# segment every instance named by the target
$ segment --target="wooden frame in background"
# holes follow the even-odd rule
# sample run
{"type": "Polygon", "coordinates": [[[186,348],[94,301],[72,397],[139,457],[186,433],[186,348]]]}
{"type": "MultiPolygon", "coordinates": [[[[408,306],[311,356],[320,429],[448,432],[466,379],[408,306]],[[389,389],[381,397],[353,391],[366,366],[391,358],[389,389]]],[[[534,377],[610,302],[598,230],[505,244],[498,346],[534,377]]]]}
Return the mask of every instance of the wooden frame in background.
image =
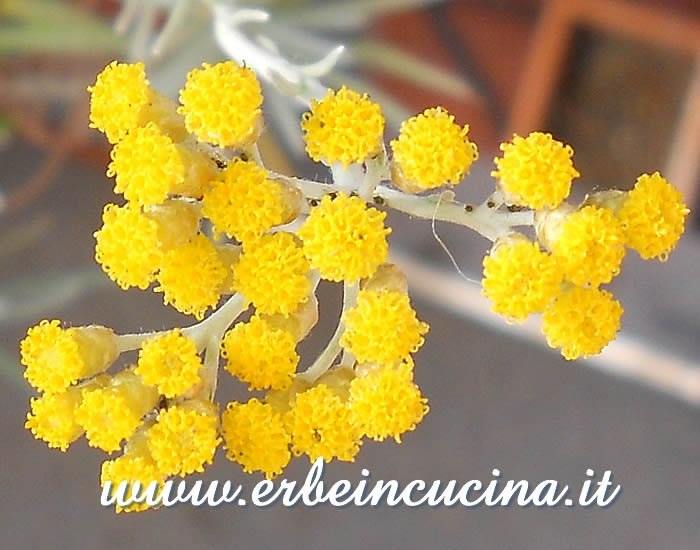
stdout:
{"type": "Polygon", "coordinates": [[[687,204],[694,206],[700,197],[698,187],[700,172],[700,21],[662,8],[616,0],[546,0],[532,40],[510,115],[508,137],[514,133],[527,134],[534,128],[543,128],[546,122],[577,27],[619,34],[680,53],[689,54],[695,59],[695,67],[671,146],[664,174],[685,196],[687,204]]]}

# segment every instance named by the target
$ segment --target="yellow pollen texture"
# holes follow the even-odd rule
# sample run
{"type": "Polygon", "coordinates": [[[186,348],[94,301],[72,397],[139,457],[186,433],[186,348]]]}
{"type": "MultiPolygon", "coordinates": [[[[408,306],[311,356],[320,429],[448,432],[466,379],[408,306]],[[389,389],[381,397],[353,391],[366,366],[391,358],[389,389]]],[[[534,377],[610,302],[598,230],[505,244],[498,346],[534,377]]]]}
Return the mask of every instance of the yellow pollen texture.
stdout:
{"type": "Polygon", "coordinates": [[[555,208],[569,195],[572,180],[580,175],[572,163],[573,151],[571,147],[553,139],[550,133],[533,132],[524,138],[515,134],[511,142],[502,143],[500,149],[504,152],[503,157],[494,159],[497,168],[491,175],[499,179],[501,188],[509,202],[535,209],[555,208]]]}
{"type": "Polygon", "coordinates": [[[80,388],[71,387],[61,393],[47,393],[39,398],[32,398],[30,403],[31,411],[27,416],[25,427],[38,439],[45,441],[49,447],[66,451],[69,445],[83,435],[83,429],[75,420],[75,409],[80,405],[82,397],[80,388]]]}
{"type": "Polygon", "coordinates": [[[143,215],[138,209],[128,204],[120,207],[114,204],[106,204],[103,213],[103,227],[94,234],[96,241],[95,258],[109,277],[125,290],[134,286],[144,290],[153,282],[155,273],[160,266],[163,255],[157,223],[143,215]]]}
{"type": "MultiPolygon", "coordinates": [[[[161,489],[166,477],[158,471],[156,464],[149,456],[136,456],[124,455],[112,460],[106,461],[102,464],[100,482],[103,487],[109,481],[112,485],[112,491],[116,492],[120,483],[125,481],[130,484],[125,495],[127,499],[134,497],[142,497],[152,482],[158,483],[161,489]],[[134,493],[134,482],[141,484],[138,493],[134,493]]],[[[131,504],[126,507],[115,505],[115,512],[132,512],[148,510],[150,506],[145,502],[131,504]]],[[[154,494],[158,497],[160,490],[154,494]]]]}
{"type": "Polygon", "coordinates": [[[299,359],[295,350],[296,342],[289,332],[276,328],[258,316],[254,316],[249,322],[239,323],[227,333],[221,343],[222,356],[227,359],[226,369],[233,375],[249,385],[251,390],[271,389],[280,390],[288,388],[291,384],[299,359]]]}
{"type": "Polygon", "coordinates": [[[323,278],[329,280],[354,282],[358,279],[371,276],[380,264],[386,261],[388,253],[387,235],[392,231],[384,225],[385,213],[369,207],[358,197],[348,197],[345,193],[341,193],[334,199],[326,195],[319,205],[315,207],[298,233],[303,242],[304,252],[313,267],[319,270],[323,278]]]}
{"type": "Polygon", "coordinates": [[[366,94],[362,95],[353,90],[343,87],[338,91],[330,90],[320,102],[312,99],[310,112],[305,113],[301,123],[307,152],[311,158],[317,162],[323,162],[328,165],[338,162],[345,167],[352,163],[359,163],[371,156],[381,153],[385,120],[379,105],[372,102],[366,94]]]}
{"type": "Polygon", "coordinates": [[[78,381],[85,371],[86,366],[77,341],[74,337],[73,329],[62,329],[58,320],[44,320],[28,330],[27,335],[20,344],[21,362],[26,367],[24,375],[30,384],[41,391],[52,392],[59,392],[78,381]]]}
{"type": "Polygon", "coordinates": [[[622,261],[625,255],[625,239],[622,227],[610,209],[589,205],[569,215],[563,223],[560,232],[551,245],[553,255],[557,263],[563,270],[565,279],[579,285],[589,283],[595,286],[609,282],[620,273],[622,261]]]}
{"type": "Polygon", "coordinates": [[[240,67],[233,60],[213,65],[204,63],[201,68],[193,69],[187,76],[187,81],[180,93],[180,101],[182,105],[177,111],[184,116],[187,130],[197,136],[200,140],[222,147],[241,148],[252,144],[256,140],[262,124],[261,106],[263,101],[260,85],[251,69],[244,67],[240,67]]]}
{"type": "Polygon", "coordinates": [[[426,398],[422,397],[420,390],[413,380],[411,364],[403,362],[395,366],[387,366],[376,369],[364,376],[355,378],[350,385],[350,403],[364,434],[378,442],[392,436],[399,444],[401,441],[401,435],[408,431],[412,431],[429,411],[426,398]]]}
{"type": "Polygon", "coordinates": [[[622,307],[608,291],[592,288],[577,287],[565,291],[544,313],[542,330],[550,347],[561,348],[562,355],[568,360],[599,354],[607,344],[614,339],[621,325],[622,307]]]}
{"type": "Polygon", "coordinates": [[[182,394],[200,381],[200,371],[202,363],[193,340],[183,335],[180,329],[175,329],[157,337],[146,340],[139,351],[139,357],[135,372],[142,377],[145,383],[157,387],[160,394],[171,399],[182,394]]]}
{"type": "Polygon", "coordinates": [[[295,456],[306,454],[312,463],[320,456],[328,463],[334,458],[344,461],[353,461],[360,448],[362,433],[356,422],[350,406],[324,384],[320,384],[297,395],[293,407],[285,416],[285,423],[292,438],[292,451],[295,456]]]}
{"type": "Polygon", "coordinates": [[[664,179],[659,173],[650,174],[644,174],[637,179],[634,189],[629,192],[625,201],[617,214],[625,233],[627,245],[637,251],[643,259],[655,258],[665,262],[684,231],[686,218],[690,211],[684,203],[682,194],[664,179]]]}
{"type": "Polygon", "coordinates": [[[171,138],[163,134],[153,122],[144,127],[135,129],[114,146],[107,172],[108,177],[115,177],[115,192],[123,194],[126,199],[139,206],[148,207],[163,203],[178,185],[185,180],[185,166],[171,138]]]}
{"type": "Polygon", "coordinates": [[[394,161],[399,170],[399,179],[406,180],[406,191],[420,191],[439,187],[446,184],[454,185],[460,182],[478,156],[477,147],[468,138],[469,125],[462,128],[454,122],[454,116],[440,107],[425,110],[422,114],[417,115],[402,123],[398,139],[391,141],[394,161]]]}
{"type": "Polygon", "coordinates": [[[113,388],[103,388],[85,392],[82,402],[76,412],[76,418],[85,431],[90,446],[99,448],[107,452],[112,452],[120,449],[122,440],[130,438],[141,423],[141,419],[145,411],[139,407],[134,407],[123,393],[113,388]]]}
{"type": "Polygon", "coordinates": [[[125,136],[127,132],[137,127],[141,110],[147,103],[149,98],[149,84],[145,74],[145,68],[143,63],[126,64],[113,61],[98,75],[95,85],[87,88],[91,95],[90,102],[90,127],[95,128],[104,133],[110,143],[116,143],[125,136]]]}
{"type": "Polygon", "coordinates": [[[161,268],[157,276],[159,285],[154,289],[164,294],[164,303],[173,305],[180,312],[191,315],[197,319],[202,320],[207,309],[216,307],[223,290],[223,285],[228,276],[228,270],[221,260],[214,246],[206,236],[199,233],[186,244],[168,251],[162,261],[161,268]]]}
{"type": "Polygon", "coordinates": [[[256,399],[252,399],[246,403],[230,402],[222,416],[222,430],[228,458],[242,465],[245,473],[252,473],[258,471],[262,472],[267,479],[271,479],[282,473],[291,458],[289,447],[292,439],[285,429],[282,415],[275,411],[270,404],[263,403],[256,399]]]}
{"type": "Polygon", "coordinates": [[[274,226],[283,223],[284,207],[279,184],[268,179],[266,171],[253,162],[236,159],[230,163],[222,173],[220,179],[211,183],[209,189],[204,193],[202,213],[212,221],[216,231],[225,233],[241,242],[260,235],[274,226]]]}
{"type": "Polygon", "coordinates": [[[428,325],[418,320],[410,304],[409,297],[403,293],[392,291],[382,291],[360,290],[355,306],[344,313],[343,320],[346,328],[341,339],[341,345],[356,357],[359,362],[371,362],[383,365],[389,365],[407,357],[418,350],[424,342],[424,336],[428,331],[428,325]]]}
{"type": "Polygon", "coordinates": [[[242,294],[253,303],[260,314],[280,314],[287,316],[293,312],[299,304],[307,300],[311,289],[311,282],[308,277],[310,266],[296,237],[290,233],[280,232],[259,237],[243,243],[243,252],[234,270],[234,289],[242,294]]]}
{"type": "Polygon", "coordinates": [[[212,405],[201,402],[189,402],[184,405],[173,406],[160,411],[156,424],[148,430],[148,447],[160,471],[167,475],[179,475],[183,477],[196,472],[202,472],[205,464],[210,464],[221,440],[218,436],[218,419],[212,405]]]}
{"type": "Polygon", "coordinates": [[[514,322],[523,322],[529,314],[543,311],[552,300],[558,295],[563,276],[562,272],[553,257],[540,249],[539,245],[523,238],[501,244],[497,244],[489,255],[484,258],[483,265],[482,293],[491,300],[493,311],[514,322]]]}

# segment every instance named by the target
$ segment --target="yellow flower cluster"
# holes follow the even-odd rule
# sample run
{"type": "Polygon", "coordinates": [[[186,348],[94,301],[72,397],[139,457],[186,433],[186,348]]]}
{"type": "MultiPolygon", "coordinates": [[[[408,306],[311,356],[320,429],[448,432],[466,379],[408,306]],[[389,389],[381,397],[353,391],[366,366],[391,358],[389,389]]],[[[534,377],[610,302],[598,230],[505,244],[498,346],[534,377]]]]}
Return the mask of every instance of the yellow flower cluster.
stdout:
{"type": "Polygon", "coordinates": [[[140,376],[146,384],[157,387],[159,393],[168,398],[173,398],[180,395],[200,382],[200,371],[203,366],[194,342],[182,334],[181,329],[175,329],[160,336],[146,341],[141,347],[137,364],[134,372],[140,376]]]}
{"type": "Polygon", "coordinates": [[[295,208],[297,201],[293,201],[284,185],[268,179],[266,171],[254,162],[234,159],[221,174],[219,180],[212,183],[204,195],[202,202],[202,213],[211,220],[216,230],[242,242],[262,234],[275,226],[284,224],[295,218],[298,212],[295,208]]]}
{"type": "Polygon", "coordinates": [[[382,441],[388,437],[392,437],[400,444],[402,434],[415,429],[416,424],[420,422],[429,410],[427,399],[422,396],[419,388],[413,381],[413,362],[409,359],[394,365],[388,365],[370,370],[363,376],[359,376],[350,383],[350,400],[363,432],[368,437],[377,441],[382,441]]]}
{"type": "Polygon", "coordinates": [[[554,258],[541,249],[538,243],[530,242],[524,235],[510,234],[496,242],[490,253],[483,261],[483,279],[482,286],[483,294],[491,300],[493,311],[502,315],[511,322],[522,322],[532,313],[543,312],[553,298],[559,294],[563,275],[554,258]]]}
{"type": "Polygon", "coordinates": [[[684,230],[685,220],[690,211],[683,202],[682,194],[666,181],[659,173],[644,174],[639,177],[633,189],[628,193],[617,214],[625,234],[627,245],[638,252],[643,259],[657,258],[661,261],[666,261],[670,253],[675,247],[684,230]]]}
{"type": "MultiPolygon", "coordinates": [[[[115,459],[106,461],[102,464],[100,482],[103,487],[109,481],[112,485],[114,491],[122,481],[130,482],[126,495],[128,499],[136,496],[133,483],[139,482],[141,488],[139,492],[146,491],[151,483],[156,482],[161,488],[167,477],[160,472],[156,463],[151,454],[148,444],[148,429],[141,429],[136,433],[125,447],[123,455],[115,459]]],[[[149,508],[148,504],[144,503],[133,503],[126,509],[118,504],[115,507],[116,512],[127,511],[142,511],[149,508]]],[[[161,491],[158,491],[155,496],[159,496],[161,491]]]]}
{"type": "Polygon", "coordinates": [[[385,121],[380,106],[372,102],[366,94],[362,95],[353,90],[343,87],[337,92],[330,90],[321,101],[311,100],[311,111],[304,115],[301,126],[304,133],[307,154],[315,161],[321,161],[330,166],[337,162],[346,167],[352,163],[359,163],[382,152],[385,121]]]}
{"type": "Polygon", "coordinates": [[[609,283],[621,270],[627,247],[636,249],[644,259],[656,257],[664,260],[680,238],[688,211],[679,192],[658,174],[640,176],[633,190],[626,192],[612,190],[593,194],[577,207],[564,201],[569,194],[572,178],[579,176],[571,161],[573,150],[546,134],[535,132],[524,138],[515,136],[512,142],[503,144],[504,158],[495,159],[498,169],[492,174],[500,179],[499,189],[507,204],[533,208],[537,242],[531,242],[524,235],[512,233],[497,239],[490,253],[484,260],[483,293],[493,302],[493,310],[511,321],[522,322],[530,313],[543,313],[542,330],[550,346],[560,348],[563,356],[570,360],[599,353],[616,335],[621,325],[622,307],[608,291],[599,289],[599,285],[609,283]]]}
{"type": "Polygon", "coordinates": [[[336,198],[326,195],[318,206],[314,208],[298,233],[303,242],[304,253],[314,268],[318,269],[323,278],[336,282],[343,281],[353,282],[371,276],[380,264],[386,261],[388,253],[388,245],[386,237],[392,230],[384,226],[385,213],[369,207],[359,197],[350,197],[341,192],[336,198]]]}
{"type": "Polygon", "coordinates": [[[144,63],[129,64],[113,61],[97,76],[96,83],[87,89],[91,93],[90,115],[90,127],[95,128],[104,133],[111,144],[117,143],[130,132],[151,122],[156,122],[161,129],[175,140],[180,141],[186,136],[184,121],[177,113],[174,102],[152,89],[146,77],[144,63]]]}
{"type": "Polygon", "coordinates": [[[378,441],[391,437],[400,443],[402,435],[414,429],[428,412],[427,399],[423,397],[413,378],[413,361],[409,358],[385,366],[369,363],[361,363],[354,368],[341,366],[330,370],[311,386],[297,381],[289,390],[282,392],[269,392],[265,403],[253,398],[245,404],[232,402],[222,416],[222,429],[229,458],[242,464],[246,472],[260,471],[270,478],[278,475],[290,460],[291,456],[307,455],[312,462],[320,456],[327,462],[334,460],[354,461],[365,436],[378,441]]]}
{"type": "Polygon", "coordinates": [[[153,290],[164,293],[164,303],[173,305],[178,311],[193,315],[198,319],[202,319],[207,309],[215,307],[221,295],[231,291],[225,286],[231,267],[223,253],[219,251],[214,243],[202,233],[198,233],[188,242],[167,252],[160,263],[160,269],[156,277],[159,285],[153,290]]]}
{"type": "Polygon", "coordinates": [[[193,69],[187,76],[187,83],[180,93],[181,106],[177,111],[185,117],[185,123],[188,131],[196,135],[198,139],[221,147],[240,148],[254,143],[262,130],[262,114],[261,107],[263,99],[259,82],[252,70],[230,61],[211,66],[205,62],[201,69],[193,69]]]}
{"type": "Polygon", "coordinates": [[[344,314],[343,319],[346,329],[341,339],[341,345],[356,357],[358,361],[376,363],[382,365],[391,365],[401,360],[408,358],[410,353],[414,353],[424,344],[424,336],[428,331],[428,324],[419,321],[410,305],[408,296],[400,292],[388,290],[377,291],[369,290],[361,290],[358,296],[356,305],[344,314]]]}
{"type": "MultiPolygon", "coordinates": [[[[113,147],[107,172],[126,203],[105,205],[94,258],[122,289],[152,287],[168,304],[200,321],[192,326],[154,333],[119,335],[101,326],[66,327],[56,320],[45,320],[30,329],[20,345],[25,377],[42,395],[31,399],[25,427],[50,446],[64,451],[84,434],[91,447],[122,454],[103,462],[101,485],[138,482],[143,486],[202,471],[223,441],[227,457],[249,473],[260,472],[269,479],[281,474],[294,455],[353,462],[365,439],[399,441],[428,414],[427,400],[414,380],[414,359],[429,329],[412,308],[405,275],[388,261],[386,213],[368,204],[383,205],[428,219],[437,217],[476,228],[495,243],[483,261],[483,293],[509,322],[521,322],[530,314],[541,313],[545,339],[569,360],[598,353],[617,335],[623,309],[608,291],[598,288],[619,274],[627,246],[646,258],[665,259],[680,237],[688,211],[679,193],[658,174],[641,176],[633,190],[597,193],[576,206],[565,202],[577,173],[572,164],[572,148],[539,131],[500,146],[504,157],[496,159],[497,192],[479,208],[440,195],[411,195],[460,182],[479,155],[467,132],[443,107],[428,109],[404,122],[387,156],[383,138],[385,123],[380,107],[364,95],[344,87],[313,103],[300,122],[309,157],[331,167],[333,185],[268,172],[255,145],[263,128],[261,87],[252,71],[229,61],[192,70],[179,96],[180,106],[151,89],[142,64],[109,63],[91,88],[91,125],[104,133],[113,147]],[[315,292],[320,279],[344,284],[344,302],[336,330],[326,348],[300,373],[298,347],[320,318],[315,292]],[[222,357],[225,370],[257,394],[244,402],[229,401],[221,414],[215,396],[222,357]],[[534,240],[514,230],[526,207],[535,210],[526,224],[534,226],[534,240]],[[136,364],[118,357],[138,350],[136,364]]],[[[150,504],[136,501],[115,511],[146,511],[150,504]]]]}
{"type": "Polygon", "coordinates": [[[553,139],[552,134],[533,132],[525,138],[515,135],[512,141],[501,144],[500,149],[504,152],[503,157],[494,159],[498,169],[492,172],[492,176],[498,178],[500,189],[510,202],[535,209],[556,208],[569,195],[572,180],[580,175],[572,163],[573,151],[571,147],[553,139]]]}
{"type": "Polygon", "coordinates": [[[268,479],[280,474],[290,461],[291,455],[289,448],[292,439],[285,428],[282,414],[274,410],[272,406],[254,398],[245,403],[233,402],[229,403],[226,410],[222,415],[222,430],[228,458],[242,465],[245,473],[263,472],[268,479]]]}
{"type": "Polygon", "coordinates": [[[123,194],[125,198],[133,204],[149,208],[154,205],[161,204],[171,195],[178,195],[197,198],[201,197],[203,186],[216,177],[216,164],[207,156],[181,144],[175,144],[171,138],[163,133],[154,122],[149,122],[146,126],[133,129],[120,141],[114,147],[111,153],[112,162],[108,166],[107,175],[115,178],[115,192],[123,194]]]}
{"type": "MultiPolygon", "coordinates": [[[[163,482],[170,475],[185,475],[202,469],[202,465],[210,461],[219,442],[218,415],[214,404],[200,398],[202,386],[202,363],[196,343],[179,329],[140,337],[139,361],[113,375],[106,374],[122,351],[121,340],[112,330],[100,326],[61,328],[59,321],[46,320],[31,328],[21,343],[22,359],[28,380],[44,394],[31,400],[26,426],[37,438],[45,441],[50,447],[65,450],[84,434],[89,445],[110,453],[125,447],[121,457],[103,463],[102,482],[138,481],[146,485],[151,481],[163,482]]],[[[125,509],[130,511],[147,509],[146,505],[136,504],[125,509]]]]}
{"type": "Polygon", "coordinates": [[[561,347],[562,355],[569,360],[597,354],[614,338],[619,329],[623,309],[619,302],[614,300],[610,292],[596,288],[575,286],[565,290],[543,314],[543,331],[550,347],[561,347]]]}
{"type": "Polygon", "coordinates": [[[183,477],[196,472],[202,472],[205,464],[210,464],[221,440],[219,436],[219,422],[217,408],[211,403],[201,400],[192,400],[159,411],[155,424],[148,431],[148,447],[159,471],[166,475],[178,475],[183,477]]]}
{"type": "Polygon", "coordinates": [[[398,187],[407,192],[417,192],[447,185],[454,185],[460,182],[478,156],[476,145],[467,139],[469,128],[468,124],[462,128],[454,122],[454,117],[441,107],[429,109],[402,123],[398,139],[391,142],[394,159],[394,180],[398,187]]]}
{"type": "Polygon", "coordinates": [[[200,221],[208,219],[217,231],[225,232],[242,243],[295,218],[300,210],[300,196],[297,189],[285,183],[272,181],[264,168],[236,157],[228,163],[197,144],[197,139],[216,145],[241,148],[253,144],[262,126],[260,85],[250,70],[228,62],[192,70],[180,97],[182,104],[179,108],[150,88],[142,64],[114,63],[107,66],[91,88],[91,120],[114,144],[107,174],[116,179],[115,191],[129,201],[123,206],[112,204],[105,206],[102,228],[96,232],[96,259],[111,278],[124,289],[135,287],[146,289],[156,281],[154,290],[163,293],[164,303],[201,320],[209,308],[215,308],[221,296],[233,293],[234,266],[240,257],[227,245],[213,241],[200,230],[200,221]]]}
{"type": "Polygon", "coordinates": [[[286,316],[292,312],[303,302],[307,300],[311,289],[311,282],[308,276],[310,268],[298,238],[293,233],[279,232],[260,236],[244,243],[243,252],[234,272],[233,288],[249,299],[259,312],[267,314],[279,313],[286,316]]]}
{"type": "Polygon", "coordinates": [[[291,384],[299,359],[295,349],[296,343],[293,336],[290,332],[276,328],[262,318],[255,316],[249,322],[239,323],[227,333],[221,343],[223,356],[227,361],[226,369],[233,375],[250,385],[250,389],[271,389],[279,390],[288,388],[291,384]]]}

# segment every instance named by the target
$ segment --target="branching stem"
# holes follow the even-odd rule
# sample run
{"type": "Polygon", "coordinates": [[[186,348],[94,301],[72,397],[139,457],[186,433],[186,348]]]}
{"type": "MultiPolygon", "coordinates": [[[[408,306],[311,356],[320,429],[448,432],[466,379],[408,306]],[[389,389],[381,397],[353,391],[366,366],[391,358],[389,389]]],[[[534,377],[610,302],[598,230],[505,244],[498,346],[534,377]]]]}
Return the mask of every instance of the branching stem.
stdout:
{"type": "MultiPolygon", "coordinates": [[[[452,198],[440,198],[440,193],[425,195],[411,195],[384,185],[378,185],[373,193],[372,202],[384,205],[412,216],[430,220],[433,219],[452,223],[470,228],[488,239],[493,241],[500,236],[510,231],[517,226],[533,225],[533,211],[510,212],[497,210],[504,203],[500,195],[493,195],[480,205],[474,206],[457,201],[452,198]]],[[[323,196],[335,192],[346,191],[343,186],[318,182],[274,173],[271,177],[296,185],[308,199],[320,200],[323,196]]]]}
{"type": "MultiPolygon", "coordinates": [[[[182,329],[183,334],[193,339],[200,352],[208,346],[210,338],[216,337],[219,341],[226,330],[246,308],[246,300],[241,294],[235,294],[228,299],[224,305],[203,321],[182,329]]],[[[120,353],[138,349],[144,341],[164,334],[169,331],[156,331],[146,333],[117,335],[118,349],[120,353]]]]}
{"type": "Polygon", "coordinates": [[[359,288],[359,283],[352,284],[344,283],[344,290],[343,307],[339,322],[333,335],[325,348],[310,367],[306,371],[299,375],[308,381],[313,383],[330,368],[341,351],[340,341],[345,328],[342,319],[344,313],[355,305],[359,288]]]}

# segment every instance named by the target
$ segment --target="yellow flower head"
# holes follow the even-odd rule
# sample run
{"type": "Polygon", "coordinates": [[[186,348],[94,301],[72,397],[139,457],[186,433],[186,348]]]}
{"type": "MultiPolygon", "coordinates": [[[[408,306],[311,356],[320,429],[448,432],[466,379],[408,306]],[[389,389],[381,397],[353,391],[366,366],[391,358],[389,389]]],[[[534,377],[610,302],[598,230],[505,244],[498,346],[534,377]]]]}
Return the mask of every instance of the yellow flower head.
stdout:
{"type": "Polygon", "coordinates": [[[560,347],[562,355],[569,361],[582,356],[586,357],[600,353],[605,346],[615,338],[620,326],[623,309],[619,302],[613,299],[612,294],[604,290],[576,286],[564,291],[544,313],[542,330],[550,347],[555,348],[560,347]]]}
{"type": "Polygon", "coordinates": [[[396,366],[386,366],[373,370],[364,376],[357,377],[350,383],[350,402],[358,423],[362,428],[363,434],[377,441],[382,441],[388,437],[392,437],[400,443],[402,434],[408,431],[412,431],[429,411],[426,398],[422,397],[420,390],[413,380],[411,364],[403,362],[396,366]]]}
{"type": "Polygon", "coordinates": [[[492,176],[500,179],[500,187],[508,202],[536,209],[555,208],[569,195],[572,180],[579,176],[572,163],[573,151],[571,147],[553,139],[550,133],[533,132],[526,138],[514,135],[512,142],[501,143],[500,148],[504,153],[503,158],[494,158],[498,169],[492,172],[492,176]]]}
{"type": "Polygon", "coordinates": [[[329,166],[336,162],[341,162],[345,168],[351,163],[359,163],[372,156],[381,152],[385,122],[380,106],[372,102],[366,94],[361,95],[355,91],[343,87],[337,92],[329,89],[327,94],[321,101],[311,100],[311,111],[304,114],[301,125],[308,155],[314,160],[323,162],[329,166]]]}
{"type": "Polygon", "coordinates": [[[196,68],[189,72],[186,84],[180,93],[180,101],[182,105],[177,111],[185,117],[185,123],[188,131],[196,135],[199,139],[221,147],[239,148],[253,144],[258,137],[262,124],[261,106],[263,98],[260,85],[251,69],[244,67],[240,67],[233,60],[212,65],[204,63],[201,69],[196,68]]]}
{"type": "Polygon", "coordinates": [[[89,445],[110,452],[119,450],[122,440],[130,438],[139,426],[144,415],[156,406],[158,399],[158,394],[155,388],[145,385],[137,375],[130,371],[122,371],[111,380],[105,387],[84,391],[82,402],[76,410],[76,420],[85,430],[89,445]]]}
{"type": "Polygon", "coordinates": [[[628,193],[625,201],[617,214],[626,235],[627,245],[637,251],[643,259],[657,258],[661,261],[665,261],[669,254],[673,250],[684,231],[685,219],[690,211],[683,202],[682,194],[664,179],[659,173],[655,171],[653,175],[643,174],[638,178],[633,190],[628,193]]]}
{"type": "Polygon", "coordinates": [[[95,258],[105,272],[123,289],[135,286],[141,289],[146,289],[154,279],[155,272],[159,269],[163,254],[158,234],[158,226],[156,222],[143,215],[138,209],[128,204],[120,207],[114,204],[106,204],[103,213],[103,227],[94,234],[96,241],[95,258]]]}
{"type": "Polygon", "coordinates": [[[160,336],[146,340],[141,347],[135,372],[142,377],[145,383],[157,387],[160,394],[168,398],[173,398],[182,394],[200,381],[200,371],[202,363],[193,340],[183,335],[180,329],[174,329],[160,336]]]}
{"type": "Polygon", "coordinates": [[[185,166],[172,139],[166,135],[152,122],[143,127],[135,129],[114,146],[107,172],[108,177],[116,177],[115,192],[123,194],[126,199],[137,205],[147,207],[163,203],[178,185],[185,180],[185,166]]]}
{"type": "Polygon", "coordinates": [[[439,187],[446,184],[451,185],[458,184],[478,157],[477,146],[467,138],[469,128],[468,124],[462,128],[454,122],[454,116],[440,107],[425,110],[422,114],[413,117],[402,123],[398,139],[391,141],[395,165],[398,170],[396,184],[407,192],[415,192],[439,187]]]}
{"type": "Polygon", "coordinates": [[[557,263],[563,271],[566,279],[578,285],[589,283],[595,286],[609,282],[620,273],[622,261],[625,255],[625,237],[620,224],[610,209],[589,205],[567,216],[562,223],[560,229],[552,240],[550,247],[557,263]]]}
{"type": "Polygon", "coordinates": [[[132,64],[120,63],[113,61],[98,75],[95,85],[87,88],[91,95],[90,112],[90,127],[95,128],[104,133],[110,143],[116,143],[139,124],[141,109],[149,102],[149,83],[146,77],[144,64],[140,62],[132,64]]]}
{"type": "Polygon", "coordinates": [[[286,316],[295,311],[298,305],[307,300],[311,289],[311,282],[307,276],[310,266],[295,236],[285,231],[253,238],[243,244],[243,252],[234,270],[234,290],[241,293],[254,304],[258,312],[264,314],[274,314],[279,313],[286,316]]]}
{"type": "Polygon", "coordinates": [[[64,451],[85,432],[75,420],[75,409],[80,405],[82,397],[82,389],[75,387],[71,387],[61,393],[46,393],[39,398],[32,398],[30,402],[31,412],[27,414],[27,420],[24,427],[31,431],[36,438],[47,442],[49,447],[64,451]]]}
{"type": "Polygon", "coordinates": [[[489,255],[484,258],[483,267],[482,293],[491,300],[493,311],[506,317],[509,321],[523,322],[530,313],[542,312],[559,292],[563,274],[553,257],[540,249],[539,245],[528,240],[523,236],[511,236],[500,242],[497,242],[489,255]]]}
{"type": "Polygon", "coordinates": [[[361,444],[362,433],[356,422],[351,407],[323,383],[298,394],[292,408],[285,416],[286,427],[292,437],[292,451],[296,457],[306,453],[312,462],[321,456],[327,464],[334,458],[344,461],[353,461],[361,444]]]}
{"type": "Polygon", "coordinates": [[[21,363],[26,366],[24,375],[31,385],[42,391],[53,392],[60,392],[80,379],[85,369],[85,364],[79,346],[72,329],[64,329],[60,327],[60,320],[44,320],[40,324],[29,329],[26,336],[20,344],[21,352],[21,363]]]}
{"type": "Polygon", "coordinates": [[[359,362],[370,362],[382,365],[389,365],[406,358],[421,347],[424,341],[424,336],[428,331],[428,325],[418,320],[410,304],[409,297],[403,293],[391,291],[377,291],[361,290],[358,296],[356,306],[345,312],[343,319],[346,328],[341,339],[341,345],[356,357],[359,362]]]}
{"type": "MultiPolygon", "coordinates": [[[[113,460],[106,461],[102,464],[100,482],[103,487],[108,481],[112,484],[111,488],[114,494],[118,490],[119,484],[125,481],[130,484],[125,494],[126,498],[130,500],[134,495],[134,483],[138,482],[141,486],[135,496],[142,497],[152,482],[156,482],[161,490],[166,477],[158,471],[156,464],[149,455],[134,455],[126,454],[113,460]]],[[[125,508],[115,504],[116,513],[148,510],[150,506],[145,502],[131,504],[125,508]]],[[[155,495],[159,495],[161,491],[157,491],[155,495]]]]}
{"type": "Polygon", "coordinates": [[[263,403],[256,399],[251,399],[246,404],[235,402],[229,403],[226,410],[222,415],[222,430],[228,458],[242,465],[244,472],[251,473],[258,471],[262,472],[268,480],[280,474],[290,460],[291,456],[289,449],[291,438],[285,429],[282,415],[275,411],[270,404],[263,403]]]}
{"type": "Polygon", "coordinates": [[[241,322],[227,332],[221,343],[222,356],[227,359],[226,369],[233,375],[250,385],[251,390],[273,389],[280,390],[288,388],[291,384],[299,359],[295,350],[296,342],[289,332],[275,328],[265,320],[256,315],[248,322],[241,322]]]}
{"type": "Polygon", "coordinates": [[[159,284],[154,291],[164,292],[164,303],[173,305],[180,312],[195,316],[199,321],[203,318],[207,309],[216,306],[223,290],[223,285],[228,275],[228,270],[220,258],[215,247],[205,235],[199,233],[186,244],[171,250],[164,257],[157,278],[159,284]]]}
{"type": "Polygon", "coordinates": [[[268,179],[266,171],[255,163],[236,159],[230,163],[222,173],[220,181],[212,182],[208,190],[204,192],[202,213],[211,220],[217,232],[223,232],[239,241],[244,241],[261,234],[276,225],[284,223],[285,209],[280,184],[268,179]]]}
{"type": "Polygon", "coordinates": [[[303,242],[304,251],[312,266],[319,270],[323,278],[329,280],[354,282],[358,279],[371,276],[380,264],[386,261],[388,253],[388,243],[386,237],[392,230],[384,226],[385,213],[369,207],[358,197],[348,197],[345,193],[341,193],[334,199],[327,194],[318,206],[312,209],[311,213],[298,233],[303,242]]]}
{"type": "Polygon", "coordinates": [[[210,464],[221,440],[218,436],[218,416],[214,406],[210,403],[202,401],[188,401],[187,403],[160,410],[156,424],[148,430],[148,445],[152,456],[161,472],[167,475],[179,475],[183,477],[194,472],[202,472],[204,464],[210,464]]]}
{"type": "Polygon", "coordinates": [[[82,327],[63,329],[58,320],[43,320],[37,325],[29,329],[26,336],[20,344],[21,362],[26,367],[24,375],[30,384],[41,391],[53,393],[62,391],[82,378],[90,377],[106,369],[116,358],[118,353],[113,332],[103,327],[82,327]]]}

